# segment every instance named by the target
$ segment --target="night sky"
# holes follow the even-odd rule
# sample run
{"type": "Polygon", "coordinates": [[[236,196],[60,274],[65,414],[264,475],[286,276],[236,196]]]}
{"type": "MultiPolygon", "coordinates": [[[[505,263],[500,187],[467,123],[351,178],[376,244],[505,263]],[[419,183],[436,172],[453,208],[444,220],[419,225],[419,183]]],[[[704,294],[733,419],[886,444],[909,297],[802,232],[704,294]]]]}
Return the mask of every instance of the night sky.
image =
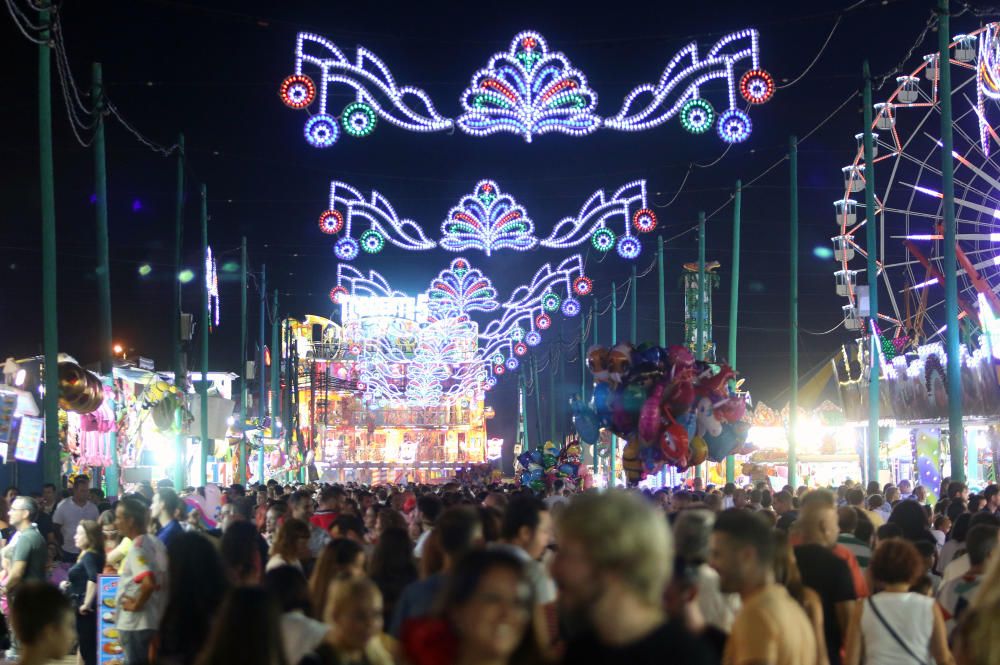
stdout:
{"type": "MultiPolygon", "coordinates": [[[[694,38],[705,48],[726,32],[752,26],[761,31],[762,64],[780,84],[797,76],[815,56],[846,2],[631,3],[543,5],[539,3],[341,3],[185,2],[143,1],[66,3],[62,13],[68,55],[78,86],[89,90],[91,61],[102,61],[109,98],[135,127],[158,144],[171,145],[182,131],[189,147],[184,261],[198,268],[198,186],[208,184],[210,243],[220,258],[223,324],[211,335],[211,368],[239,371],[239,280],[223,266],[237,259],[241,234],[247,237],[252,270],[266,262],[269,286],[279,288],[282,314],[332,314],[327,294],[336,281],[332,242],[317,230],[316,218],[325,208],[331,178],[383,193],[401,215],[422,223],[431,239],[450,208],[482,178],[494,179],[529,211],[540,237],[602,187],[612,191],[632,179],[646,177],[667,246],[668,340],[680,341],[683,310],[679,281],[682,263],[696,261],[697,235],[689,232],[700,209],[712,212],[727,202],[736,178],[751,181],[787,151],[788,135],[808,133],[860,87],[864,56],[877,76],[893,70],[916,39],[935,4],[927,1],[868,2],[845,15],[822,57],[804,79],[751,112],[755,133],[710,168],[694,168],[679,196],[674,197],[692,162],[713,163],[726,147],[714,134],[692,137],[676,121],[636,134],[602,130],[583,139],[549,133],[529,144],[514,135],[487,136],[407,133],[382,121],[373,135],[361,140],[346,138],[323,152],[307,146],[301,132],[307,114],[284,108],[277,95],[278,83],[293,70],[295,33],[308,30],[331,38],[353,58],[354,45],[365,45],[386,61],[398,81],[426,89],[443,115],[460,114],[459,96],[475,71],[522,29],[535,29],[584,73],[599,96],[597,114],[612,116],[631,87],[656,80],[675,51],[694,38]]],[[[110,240],[115,339],[167,369],[170,357],[170,297],[176,162],[142,146],[116,122],[109,119],[110,240]]],[[[42,335],[37,145],[36,50],[6,17],[0,24],[5,93],[0,115],[6,131],[0,150],[3,236],[0,245],[0,353],[22,357],[40,352],[42,335]]],[[[744,191],[739,365],[755,398],[784,404],[788,379],[788,168],[784,162],[744,191]]],[[[72,138],[62,96],[54,90],[60,348],[87,363],[97,358],[92,155],[72,138]]],[[[851,162],[862,123],[860,97],[850,102],[800,147],[801,327],[824,332],[840,323],[843,300],[834,294],[834,260],[813,255],[836,231],[832,201],[844,195],[840,168],[851,162]]],[[[440,250],[417,254],[388,249],[374,258],[363,255],[354,265],[382,271],[400,290],[420,291],[455,255],[440,250]]],[[[708,259],[721,262],[721,286],[715,293],[715,340],[726,347],[731,255],[731,206],[726,206],[708,221],[708,259]]],[[[463,254],[493,278],[503,297],[547,260],[556,263],[566,252],[463,254]]],[[[656,271],[639,283],[639,334],[629,330],[627,306],[619,316],[619,339],[656,340],[656,271]]],[[[841,329],[826,336],[802,334],[800,367],[805,373],[852,336],[841,329]]],[[[603,300],[613,280],[625,282],[631,266],[612,252],[600,264],[592,251],[586,268],[603,300]]],[[[499,412],[490,432],[508,437],[515,382],[508,374],[489,399],[499,412]]],[[[539,350],[544,362],[549,340],[577,335],[579,320],[559,317],[539,350]]],[[[907,64],[907,74],[937,43],[933,31],[907,64]]],[[[196,311],[200,296],[194,282],[184,288],[185,311],[196,311]]],[[[655,238],[645,235],[640,271],[655,258],[655,238]]],[[[977,19],[969,15],[953,19],[954,34],[977,28],[977,19]]],[[[579,364],[567,364],[567,385],[560,395],[579,384],[579,364]]],[[[706,93],[717,109],[724,108],[724,90],[717,84],[706,93]]],[[[334,89],[333,112],[350,100],[344,89],[334,89]]],[[[251,292],[251,341],[256,337],[256,294],[251,292]]],[[[603,317],[599,337],[609,340],[611,319],[603,317]]],[[[888,85],[875,93],[875,102],[891,93],[888,85]]]]}

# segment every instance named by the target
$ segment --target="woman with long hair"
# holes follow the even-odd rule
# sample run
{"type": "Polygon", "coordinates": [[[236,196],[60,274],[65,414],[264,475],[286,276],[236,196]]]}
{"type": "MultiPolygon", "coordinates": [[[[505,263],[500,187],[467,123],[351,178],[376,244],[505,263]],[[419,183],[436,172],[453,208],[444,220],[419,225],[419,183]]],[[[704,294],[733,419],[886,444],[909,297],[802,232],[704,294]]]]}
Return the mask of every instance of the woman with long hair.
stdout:
{"type": "Polygon", "coordinates": [[[939,575],[943,575],[944,570],[949,563],[960,556],[965,552],[965,542],[966,536],[969,530],[972,515],[966,511],[957,515],[949,532],[938,556],[938,562],[936,571],[939,575]]]}
{"type": "Polygon", "coordinates": [[[829,661],[825,644],[822,603],[818,594],[812,589],[804,585],[795,557],[794,550],[791,545],[786,532],[778,530],[775,533],[775,553],[774,564],[775,582],[784,586],[790,595],[804,610],[813,627],[816,639],[817,649],[817,665],[827,665],[829,661]]]}
{"type": "Polygon", "coordinates": [[[288,663],[284,654],[282,637],[280,629],[281,615],[277,601],[266,591],[258,587],[239,587],[231,590],[224,600],[216,617],[208,640],[196,660],[194,665],[297,665],[288,663]]]}
{"type": "Polygon", "coordinates": [[[74,539],[74,545],[80,549],[80,553],[74,565],[69,569],[67,581],[63,583],[67,589],[75,609],[80,658],[84,665],[95,665],[97,661],[97,582],[104,566],[104,546],[101,526],[95,520],[81,520],[77,527],[74,539]]]}
{"type": "Polygon", "coordinates": [[[104,569],[104,574],[119,574],[125,558],[131,547],[131,539],[119,533],[117,529],[115,511],[107,510],[100,514],[98,519],[104,539],[105,562],[104,569]]]}
{"type": "Polygon", "coordinates": [[[279,526],[270,550],[270,557],[266,566],[265,571],[284,565],[291,565],[303,571],[302,561],[310,559],[312,555],[308,545],[312,534],[309,525],[302,521],[294,518],[288,518],[279,526]]]}
{"type": "Polygon", "coordinates": [[[906,539],[894,538],[883,542],[876,548],[868,570],[879,592],[856,604],[851,616],[845,647],[847,665],[896,665],[900,663],[924,663],[933,661],[939,665],[954,665],[954,660],[948,647],[944,619],[940,608],[931,597],[910,591],[911,586],[921,574],[923,567],[922,558],[914,545],[906,539]]]}
{"type": "Polygon", "coordinates": [[[994,554],[988,564],[977,592],[954,633],[955,645],[955,654],[958,665],[998,665],[1000,661],[1000,556],[994,554]]]}
{"type": "Polygon", "coordinates": [[[417,569],[412,556],[412,544],[405,529],[394,528],[385,530],[374,548],[369,566],[369,575],[382,594],[385,625],[389,625],[395,606],[404,588],[418,578],[417,569]]]}
{"type": "Polygon", "coordinates": [[[167,601],[158,636],[158,642],[154,645],[158,665],[191,665],[208,638],[209,627],[224,597],[228,587],[225,571],[215,545],[202,534],[195,532],[177,534],[168,547],[167,601]]]}
{"type": "Polygon", "coordinates": [[[411,621],[404,626],[402,641],[408,661],[414,665],[448,665],[477,662],[530,664],[540,661],[533,632],[529,630],[533,604],[531,589],[522,564],[514,555],[502,550],[478,550],[467,553],[451,571],[439,601],[436,618],[411,621]]]}
{"type": "Polygon", "coordinates": [[[332,582],[341,577],[357,577],[365,575],[366,558],[362,546],[355,541],[343,538],[336,538],[325,545],[310,576],[308,585],[312,608],[315,613],[314,618],[321,616],[327,604],[327,595],[332,582]]]}
{"type": "Polygon", "coordinates": [[[286,660],[291,665],[297,665],[306,654],[312,651],[324,640],[330,629],[328,625],[312,617],[323,612],[314,612],[308,586],[300,570],[290,566],[280,566],[269,571],[264,578],[264,587],[278,602],[281,612],[281,628],[286,660]]]}
{"type": "Polygon", "coordinates": [[[936,544],[936,540],[930,530],[929,519],[923,508],[915,501],[904,500],[895,505],[886,523],[891,524],[896,524],[902,529],[903,538],[911,542],[924,541],[936,544]]]}

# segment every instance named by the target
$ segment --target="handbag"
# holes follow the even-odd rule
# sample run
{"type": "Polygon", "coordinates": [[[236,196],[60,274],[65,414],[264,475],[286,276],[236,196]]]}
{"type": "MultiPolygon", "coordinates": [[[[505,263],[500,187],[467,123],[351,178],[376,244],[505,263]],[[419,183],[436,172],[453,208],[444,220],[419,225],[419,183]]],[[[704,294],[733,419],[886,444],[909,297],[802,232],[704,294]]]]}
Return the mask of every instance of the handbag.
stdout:
{"type": "Polygon", "coordinates": [[[873,611],[880,622],[887,630],[901,648],[920,665],[927,665],[926,661],[923,660],[917,655],[910,648],[887,621],[874,603],[872,595],[867,598],[868,605],[873,611]]]}

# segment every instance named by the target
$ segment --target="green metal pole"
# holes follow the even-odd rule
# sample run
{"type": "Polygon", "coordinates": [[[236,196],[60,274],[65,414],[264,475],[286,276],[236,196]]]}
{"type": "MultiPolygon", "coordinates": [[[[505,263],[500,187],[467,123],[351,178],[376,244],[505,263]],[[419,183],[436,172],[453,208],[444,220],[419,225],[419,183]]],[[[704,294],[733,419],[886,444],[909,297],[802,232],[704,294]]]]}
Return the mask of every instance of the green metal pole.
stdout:
{"type": "Polygon", "coordinates": [[[798,412],[798,384],[799,380],[798,365],[798,302],[799,298],[798,279],[798,261],[799,241],[797,157],[797,139],[792,135],[789,142],[790,186],[790,352],[791,359],[788,441],[788,484],[794,489],[797,485],[797,434],[798,412]]]}
{"type": "MultiPolygon", "coordinates": [[[[608,483],[608,487],[612,488],[616,486],[616,467],[617,445],[617,437],[612,433],[610,440],[609,470],[608,483]]],[[[611,308],[612,319],[611,322],[611,333],[612,345],[617,345],[617,292],[616,283],[612,281],[611,308]]]]}
{"type": "MultiPolygon", "coordinates": [[[[705,329],[706,311],[705,307],[706,289],[706,241],[705,214],[702,210],[698,212],[698,293],[696,343],[696,359],[705,360],[705,329]]],[[[695,467],[695,478],[701,478],[703,473],[701,463],[695,467]]]]}
{"type": "Polygon", "coordinates": [[[265,455],[263,431],[267,408],[267,383],[265,373],[266,369],[266,312],[267,308],[266,299],[266,266],[262,264],[260,289],[259,310],[259,359],[255,373],[255,377],[258,382],[259,394],[257,407],[258,419],[258,429],[260,433],[260,448],[258,454],[258,464],[257,483],[263,486],[265,482],[265,455]]]}
{"type": "MultiPolygon", "coordinates": [[[[173,366],[175,387],[180,390],[182,395],[187,396],[187,380],[181,336],[182,284],[179,277],[181,271],[183,236],[183,214],[185,194],[185,177],[184,173],[185,151],[185,135],[181,134],[178,139],[177,184],[175,204],[174,254],[172,326],[173,330],[173,366]]],[[[184,401],[180,399],[174,413],[174,447],[175,461],[173,471],[174,487],[180,489],[186,486],[185,472],[186,468],[186,438],[183,432],[184,401]]]]}
{"type": "MultiPolygon", "coordinates": [[[[103,93],[102,70],[100,63],[92,63],[92,99],[95,122],[95,130],[93,142],[94,152],[96,211],[97,257],[96,280],[97,278],[99,307],[98,320],[100,372],[108,384],[114,387],[112,352],[112,318],[109,253],[106,161],[104,119],[105,99],[103,93]]],[[[113,497],[118,496],[119,470],[116,429],[112,428],[109,434],[110,463],[105,472],[106,495],[113,497]]],[[[114,398],[107,402],[112,412],[117,414],[114,398]]]]}
{"type": "MultiPolygon", "coordinates": [[[[658,345],[661,347],[666,347],[666,305],[665,282],[665,273],[663,240],[662,236],[658,236],[657,241],[658,296],[658,345]]],[[[660,479],[661,486],[665,486],[667,481],[667,466],[665,465],[661,468],[660,479]]]]}
{"type": "MultiPolygon", "coordinates": [[[[733,251],[730,296],[728,355],[729,366],[735,371],[737,366],[738,299],[739,295],[740,264],[741,252],[741,215],[742,185],[741,180],[737,180],[735,186],[733,220],[733,251]]],[[[735,476],[735,459],[732,454],[726,457],[726,483],[734,482],[735,476]]]]}
{"type": "Polygon", "coordinates": [[[527,391],[526,386],[525,371],[518,372],[519,391],[520,423],[522,432],[523,450],[530,450],[531,448],[529,437],[527,391]]]}
{"type": "Polygon", "coordinates": [[[42,284],[44,375],[45,397],[43,401],[45,420],[45,444],[42,451],[43,480],[60,486],[61,469],[58,412],[59,383],[58,372],[57,272],[53,145],[51,111],[50,18],[50,6],[46,3],[39,11],[41,26],[38,59],[39,111],[38,109],[42,240],[42,284]]]}
{"type": "Polygon", "coordinates": [[[947,360],[947,387],[949,399],[949,437],[951,476],[953,481],[965,482],[965,452],[962,407],[960,344],[960,332],[958,318],[958,295],[956,250],[957,244],[954,202],[954,166],[953,162],[952,93],[950,62],[950,17],[949,0],[939,0],[938,8],[939,20],[938,30],[939,42],[939,91],[941,122],[941,148],[943,208],[942,216],[944,227],[943,269],[945,281],[946,344],[947,360]]]}
{"type": "MultiPolygon", "coordinates": [[[[867,281],[869,288],[869,306],[871,321],[878,325],[877,225],[876,220],[874,142],[872,131],[873,117],[871,78],[869,64],[866,59],[863,64],[864,90],[863,97],[864,147],[864,162],[866,221],[867,281]]],[[[880,341],[873,330],[868,331],[871,371],[868,390],[869,407],[867,441],[867,461],[868,481],[878,481],[879,453],[879,418],[880,362],[879,347],[880,341]]]]}
{"type": "Polygon", "coordinates": [[[202,279],[198,289],[202,292],[201,305],[202,322],[201,331],[201,376],[200,391],[201,395],[200,404],[201,427],[200,436],[201,443],[200,450],[200,474],[201,484],[205,485],[208,481],[207,470],[207,462],[211,445],[208,435],[208,408],[209,334],[210,318],[208,292],[207,288],[208,280],[208,268],[206,259],[208,255],[208,224],[207,191],[206,185],[202,183],[200,192],[201,202],[201,273],[202,279]]]}
{"type": "Polygon", "coordinates": [[[638,345],[640,340],[639,339],[637,320],[637,305],[638,295],[637,290],[638,286],[637,269],[634,263],[631,270],[630,297],[630,328],[633,344],[638,345]]]}
{"type": "MultiPolygon", "coordinates": [[[[598,324],[599,313],[598,315],[596,297],[591,309],[592,317],[592,342],[593,346],[597,346],[599,343],[598,324]]],[[[593,449],[593,472],[595,479],[599,471],[599,457],[597,451],[599,442],[594,444],[593,449]]]]}
{"type": "MultiPolygon", "coordinates": [[[[283,400],[284,406],[283,426],[284,432],[286,460],[291,461],[292,436],[294,429],[293,402],[293,396],[295,388],[292,363],[293,358],[289,320],[286,318],[283,322],[283,334],[285,354],[285,373],[287,390],[283,400]]],[[[292,474],[290,470],[287,475],[288,482],[292,481],[292,474]]]]}
{"type": "Polygon", "coordinates": [[[542,434],[542,423],[541,425],[542,416],[540,392],[540,384],[537,361],[537,358],[533,355],[531,358],[532,384],[534,388],[535,401],[536,405],[536,431],[538,443],[540,446],[544,440],[542,434]]]}
{"type": "Polygon", "coordinates": [[[548,396],[550,441],[557,442],[556,427],[556,404],[555,381],[556,368],[553,366],[554,358],[550,348],[549,357],[549,387],[548,396]]]}
{"type": "Polygon", "coordinates": [[[241,378],[240,432],[239,459],[237,477],[239,483],[246,484],[247,480],[247,440],[245,435],[247,416],[248,384],[246,374],[247,326],[247,248],[246,239],[244,235],[241,239],[241,329],[240,362],[239,370],[241,378]]]}
{"type": "MultiPolygon", "coordinates": [[[[587,400],[587,381],[586,350],[586,316],[580,315],[580,363],[581,385],[580,398],[584,404],[587,400]]],[[[590,316],[592,321],[594,308],[592,304],[590,316]]]]}
{"type": "MultiPolygon", "coordinates": [[[[280,369],[282,354],[280,335],[280,318],[278,314],[279,309],[278,290],[276,288],[273,293],[271,356],[271,423],[272,438],[279,439],[279,429],[278,424],[281,419],[280,393],[280,369]]],[[[282,426],[287,425],[282,422],[282,426]]]]}
{"type": "Polygon", "coordinates": [[[705,360],[705,323],[706,313],[705,308],[706,282],[706,263],[705,259],[706,243],[705,214],[702,210],[698,212],[698,303],[696,313],[696,359],[705,360]]]}
{"type": "Polygon", "coordinates": [[[657,240],[658,288],[658,343],[660,347],[665,347],[667,338],[666,333],[666,310],[665,275],[663,239],[660,235],[657,240]]]}

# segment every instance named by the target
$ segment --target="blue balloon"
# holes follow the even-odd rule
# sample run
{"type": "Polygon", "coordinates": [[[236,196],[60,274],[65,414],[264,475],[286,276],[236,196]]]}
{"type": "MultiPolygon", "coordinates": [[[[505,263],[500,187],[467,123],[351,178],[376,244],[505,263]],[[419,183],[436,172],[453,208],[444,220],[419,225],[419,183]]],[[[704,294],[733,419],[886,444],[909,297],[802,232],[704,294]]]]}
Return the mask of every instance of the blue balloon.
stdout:
{"type": "Polygon", "coordinates": [[[582,442],[592,445],[599,439],[599,434],[600,424],[596,414],[589,410],[585,410],[575,414],[573,420],[576,430],[582,442]]]}
{"type": "Polygon", "coordinates": [[[714,462],[718,462],[723,460],[737,448],[741,443],[736,431],[731,424],[726,423],[718,436],[711,436],[706,432],[703,436],[708,448],[708,459],[714,462]]]}
{"type": "Polygon", "coordinates": [[[597,383],[594,388],[593,398],[592,402],[593,408],[597,415],[603,418],[611,412],[610,400],[612,396],[612,392],[610,386],[606,383],[597,383]]]}
{"type": "Polygon", "coordinates": [[[565,463],[558,466],[558,471],[562,474],[570,478],[575,478],[577,474],[578,468],[578,464],[565,463]]]}
{"type": "Polygon", "coordinates": [[[530,451],[530,462],[541,465],[542,461],[543,453],[541,449],[536,448],[530,451]]]}
{"type": "Polygon", "coordinates": [[[518,462],[524,467],[528,467],[530,461],[531,455],[531,451],[523,451],[517,458],[518,462]]]}
{"type": "Polygon", "coordinates": [[[529,482],[536,482],[544,480],[544,472],[540,469],[529,472],[529,482]]]}

